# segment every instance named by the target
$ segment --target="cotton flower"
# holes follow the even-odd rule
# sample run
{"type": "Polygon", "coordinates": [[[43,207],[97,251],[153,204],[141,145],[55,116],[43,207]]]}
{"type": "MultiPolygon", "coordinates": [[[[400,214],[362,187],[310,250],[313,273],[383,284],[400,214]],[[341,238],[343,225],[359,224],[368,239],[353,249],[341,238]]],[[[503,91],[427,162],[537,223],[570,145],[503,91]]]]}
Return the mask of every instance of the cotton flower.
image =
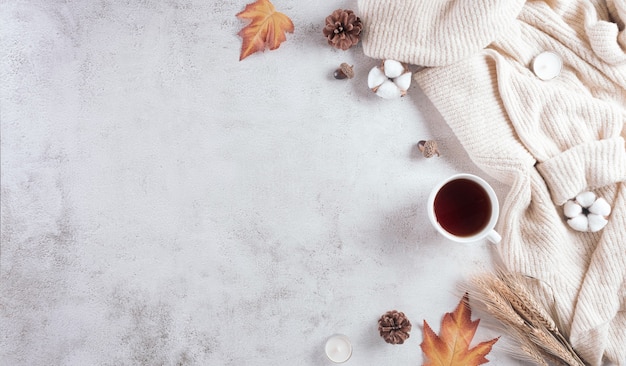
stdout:
{"type": "Polygon", "coordinates": [[[378,66],[371,69],[368,75],[368,87],[379,96],[386,99],[390,99],[400,97],[406,95],[408,89],[411,83],[412,74],[404,64],[398,61],[392,60],[384,60],[381,66],[378,66]]]}
{"type": "Polygon", "coordinates": [[[565,216],[568,218],[567,222],[574,230],[586,232],[596,232],[605,227],[608,222],[607,217],[611,212],[611,208],[608,202],[603,198],[597,198],[593,192],[586,191],[577,195],[575,199],[567,201],[563,208],[565,216]]]}

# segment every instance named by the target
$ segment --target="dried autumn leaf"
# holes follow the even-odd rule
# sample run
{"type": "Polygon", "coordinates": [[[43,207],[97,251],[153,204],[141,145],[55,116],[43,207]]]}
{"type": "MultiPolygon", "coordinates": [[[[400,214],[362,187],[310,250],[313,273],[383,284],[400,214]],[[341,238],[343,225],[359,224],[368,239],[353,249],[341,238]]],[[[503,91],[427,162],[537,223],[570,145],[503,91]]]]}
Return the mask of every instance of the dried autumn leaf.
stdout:
{"type": "Polygon", "coordinates": [[[423,366],[475,366],[490,362],[484,357],[490,352],[493,345],[499,338],[495,338],[491,340],[480,343],[476,347],[469,349],[472,340],[474,336],[480,320],[471,321],[471,310],[469,304],[469,299],[466,293],[456,308],[453,313],[446,313],[442,321],[440,336],[435,334],[426,321],[424,321],[424,340],[420,345],[428,361],[423,366]]]}
{"type": "Polygon", "coordinates": [[[263,51],[267,46],[271,50],[278,48],[282,42],[286,40],[285,32],[293,33],[294,26],[290,18],[284,14],[276,11],[272,3],[268,0],[258,0],[255,2],[247,5],[244,10],[236,15],[239,19],[248,19],[252,21],[237,34],[242,37],[243,41],[240,57],[240,61],[252,54],[256,52],[263,51]]]}

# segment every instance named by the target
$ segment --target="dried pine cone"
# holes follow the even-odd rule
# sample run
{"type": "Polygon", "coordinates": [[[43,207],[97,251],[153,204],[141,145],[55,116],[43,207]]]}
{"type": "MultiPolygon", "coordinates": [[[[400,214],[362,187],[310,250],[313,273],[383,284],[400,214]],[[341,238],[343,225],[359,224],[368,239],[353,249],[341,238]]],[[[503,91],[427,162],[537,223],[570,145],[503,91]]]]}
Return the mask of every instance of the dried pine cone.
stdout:
{"type": "Polygon", "coordinates": [[[393,344],[403,344],[405,340],[409,338],[409,333],[412,327],[410,322],[403,312],[400,312],[393,310],[382,315],[378,322],[378,329],[382,338],[388,343],[393,344]]]}
{"type": "Polygon", "coordinates": [[[349,10],[337,9],[325,19],[325,26],[323,30],[323,35],[328,38],[328,43],[332,46],[339,49],[346,50],[359,42],[359,36],[362,30],[362,23],[359,17],[357,17],[353,11],[349,10]]]}

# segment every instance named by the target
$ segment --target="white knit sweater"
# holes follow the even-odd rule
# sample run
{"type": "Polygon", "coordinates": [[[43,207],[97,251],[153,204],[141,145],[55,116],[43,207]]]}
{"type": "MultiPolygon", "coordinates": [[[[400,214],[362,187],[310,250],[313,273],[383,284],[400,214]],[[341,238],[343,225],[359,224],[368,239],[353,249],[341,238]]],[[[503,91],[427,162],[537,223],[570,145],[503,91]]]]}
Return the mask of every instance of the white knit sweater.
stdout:
{"type": "Polygon", "coordinates": [[[427,67],[415,75],[416,80],[453,130],[475,163],[496,179],[511,186],[503,205],[498,226],[504,240],[496,247],[508,268],[534,277],[533,289],[554,312],[576,349],[593,366],[608,361],[626,366],[626,184],[626,126],[626,0],[552,0],[548,1],[494,0],[359,0],[359,15],[365,23],[363,49],[368,56],[380,59],[393,59],[427,67]],[[573,231],[567,224],[562,205],[584,190],[591,190],[608,201],[612,208],[607,227],[595,233],[573,231]],[[563,58],[563,70],[557,78],[543,82],[530,69],[533,58],[548,49],[563,58]]]}

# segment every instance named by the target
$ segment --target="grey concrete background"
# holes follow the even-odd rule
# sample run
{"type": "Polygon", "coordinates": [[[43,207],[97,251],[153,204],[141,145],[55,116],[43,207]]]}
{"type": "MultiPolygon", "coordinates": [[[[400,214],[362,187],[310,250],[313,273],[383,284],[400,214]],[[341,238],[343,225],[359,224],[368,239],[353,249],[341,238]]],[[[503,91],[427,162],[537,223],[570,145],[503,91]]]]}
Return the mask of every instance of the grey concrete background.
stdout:
{"type": "MultiPolygon", "coordinates": [[[[0,264],[0,360],[2,365],[329,365],[322,350],[326,338],[336,332],[350,336],[355,350],[349,365],[420,365],[421,326],[426,319],[437,331],[444,312],[452,311],[463,293],[456,287],[467,275],[490,267],[490,243],[455,244],[438,235],[426,220],[425,201],[433,185],[455,172],[479,173],[432,105],[414,84],[402,100],[382,100],[367,89],[368,70],[380,62],[364,56],[360,45],[344,52],[328,46],[321,32],[325,17],[337,8],[358,10],[355,1],[311,2],[274,0],[275,7],[292,18],[296,30],[279,49],[256,54],[239,62],[241,40],[236,34],[246,23],[234,17],[248,2],[228,0],[111,1],[1,1],[0,5],[2,237],[0,264]],[[402,346],[389,346],[378,336],[376,320],[383,312],[394,309],[404,311],[415,326],[410,339],[402,346]],[[430,159],[421,158],[415,144],[422,139],[437,139],[443,156],[430,159]],[[355,79],[335,81],[331,72],[342,62],[355,64],[355,79]]],[[[495,365],[515,364],[503,355],[504,341],[498,343],[489,357],[495,365]]],[[[477,342],[499,333],[481,328],[477,342]]],[[[487,178],[501,195],[506,190],[487,178]]]]}

